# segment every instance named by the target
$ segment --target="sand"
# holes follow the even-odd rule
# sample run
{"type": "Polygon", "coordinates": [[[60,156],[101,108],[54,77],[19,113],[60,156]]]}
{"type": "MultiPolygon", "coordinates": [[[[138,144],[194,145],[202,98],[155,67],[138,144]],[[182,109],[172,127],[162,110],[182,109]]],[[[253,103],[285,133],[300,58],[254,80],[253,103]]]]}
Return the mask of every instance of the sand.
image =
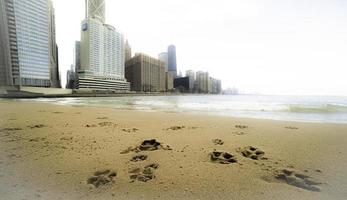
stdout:
{"type": "Polygon", "coordinates": [[[172,113],[128,111],[105,108],[94,108],[63,106],[44,103],[38,103],[9,100],[0,100],[0,199],[10,200],[15,199],[118,199],[272,199],[347,199],[347,124],[304,123],[208,116],[172,113]]]}

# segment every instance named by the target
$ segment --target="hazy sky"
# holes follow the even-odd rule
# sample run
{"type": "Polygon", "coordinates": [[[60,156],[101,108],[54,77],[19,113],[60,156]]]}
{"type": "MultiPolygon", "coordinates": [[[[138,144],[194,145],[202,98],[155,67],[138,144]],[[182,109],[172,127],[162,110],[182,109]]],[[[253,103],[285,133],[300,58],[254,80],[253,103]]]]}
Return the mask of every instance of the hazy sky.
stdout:
{"type": "MultiPolygon", "coordinates": [[[[176,45],[178,60],[178,70],[184,72],[188,69],[209,71],[211,76],[222,80],[223,88],[236,87],[243,91],[270,94],[316,94],[347,95],[347,0],[191,0],[106,0],[106,22],[116,27],[128,38],[134,52],[142,52],[155,57],[161,52],[165,51],[170,44],[176,45]]],[[[60,68],[64,81],[66,71],[73,62],[73,55],[74,41],[80,39],[80,23],[84,16],[84,0],[53,0],[56,9],[57,39],[59,48],[60,68]]]]}

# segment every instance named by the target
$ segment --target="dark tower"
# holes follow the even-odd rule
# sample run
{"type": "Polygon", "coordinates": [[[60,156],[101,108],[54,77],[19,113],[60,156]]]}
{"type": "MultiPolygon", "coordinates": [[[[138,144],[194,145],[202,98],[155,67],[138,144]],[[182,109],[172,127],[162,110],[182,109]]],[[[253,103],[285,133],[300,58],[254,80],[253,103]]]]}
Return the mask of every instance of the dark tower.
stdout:
{"type": "Polygon", "coordinates": [[[174,45],[170,45],[168,48],[168,70],[176,79],[177,75],[177,64],[176,51],[176,47],[174,45]]]}

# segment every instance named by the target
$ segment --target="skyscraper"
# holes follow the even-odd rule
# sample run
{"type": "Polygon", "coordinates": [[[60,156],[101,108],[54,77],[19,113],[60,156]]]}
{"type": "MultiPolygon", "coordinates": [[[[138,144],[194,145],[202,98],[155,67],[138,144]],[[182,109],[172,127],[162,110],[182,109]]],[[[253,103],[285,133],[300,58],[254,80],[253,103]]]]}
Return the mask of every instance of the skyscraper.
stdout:
{"type": "Polygon", "coordinates": [[[86,18],[93,18],[98,19],[103,23],[105,23],[105,0],[86,0],[86,5],[88,5],[88,10],[86,18]]]}
{"type": "Polygon", "coordinates": [[[1,59],[0,64],[0,85],[11,86],[27,86],[50,87],[59,87],[58,54],[58,50],[55,39],[55,19],[53,6],[51,0],[0,0],[0,53],[1,59]]]}
{"type": "Polygon", "coordinates": [[[166,52],[162,52],[164,53],[160,53],[158,56],[159,60],[163,61],[165,65],[165,69],[167,73],[168,71],[168,53],[166,52]]]}
{"type": "Polygon", "coordinates": [[[173,75],[176,79],[177,75],[177,64],[176,51],[176,47],[174,45],[170,45],[168,48],[168,71],[173,74],[173,75]]]}
{"type": "Polygon", "coordinates": [[[125,47],[125,62],[131,59],[132,57],[132,53],[131,46],[129,44],[128,40],[126,40],[125,47]]]}
{"type": "Polygon", "coordinates": [[[80,55],[81,65],[81,69],[77,71],[77,76],[76,85],[77,89],[98,90],[125,91],[129,91],[130,84],[126,82],[124,75],[124,36],[112,26],[105,23],[105,0],[90,0],[85,2],[88,7],[87,18],[82,21],[81,32],[80,55]]]}

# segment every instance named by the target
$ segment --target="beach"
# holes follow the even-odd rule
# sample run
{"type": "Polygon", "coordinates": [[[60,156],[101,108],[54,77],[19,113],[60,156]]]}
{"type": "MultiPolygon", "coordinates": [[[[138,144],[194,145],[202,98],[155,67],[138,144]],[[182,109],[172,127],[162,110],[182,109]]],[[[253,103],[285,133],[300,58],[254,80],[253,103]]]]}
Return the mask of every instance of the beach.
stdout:
{"type": "Polygon", "coordinates": [[[8,100],[0,100],[0,171],[0,191],[1,199],[11,200],[18,199],[125,199],[274,199],[347,199],[347,124],[329,123],[315,123],[280,121],[168,112],[149,112],[109,108],[63,105],[55,105],[44,102],[31,102],[8,100]]]}

